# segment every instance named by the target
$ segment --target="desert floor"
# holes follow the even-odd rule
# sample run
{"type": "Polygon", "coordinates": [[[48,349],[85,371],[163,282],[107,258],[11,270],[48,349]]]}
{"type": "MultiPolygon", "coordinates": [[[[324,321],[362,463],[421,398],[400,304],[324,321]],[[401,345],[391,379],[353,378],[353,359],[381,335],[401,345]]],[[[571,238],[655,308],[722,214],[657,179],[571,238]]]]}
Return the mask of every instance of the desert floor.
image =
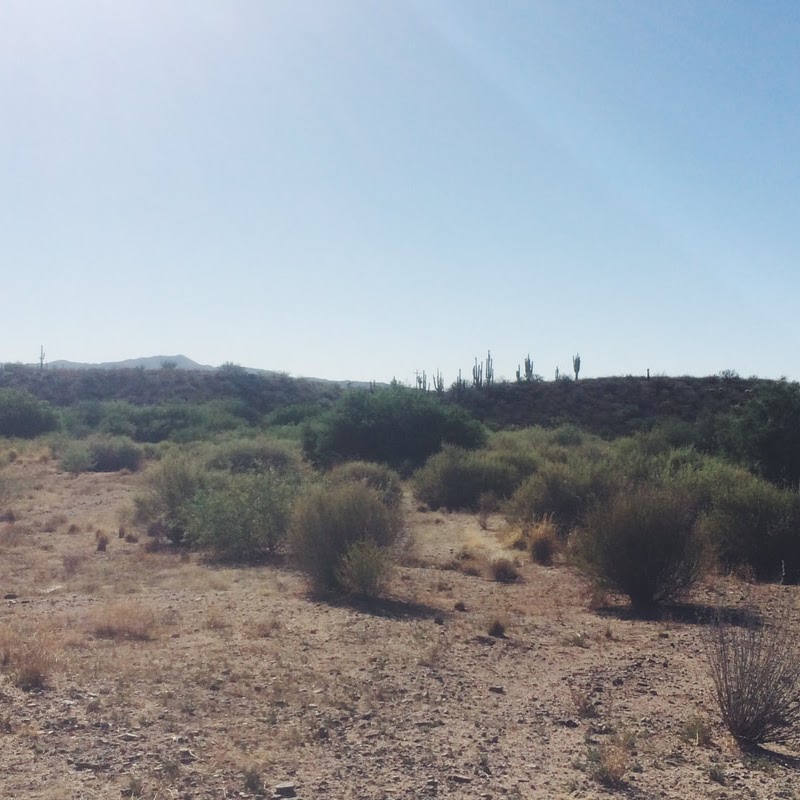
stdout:
{"type": "Polygon", "coordinates": [[[741,754],[721,724],[696,618],[705,609],[797,602],[797,587],[754,586],[729,578],[708,579],[685,606],[668,609],[656,620],[633,619],[622,601],[599,602],[579,576],[566,566],[540,567],[504,544],[509,534],[499,516],[483,531],[474,516],[423,512],[407,497],[405,517],[415,545],[394,577],[390,599],[371,605],[310,599],[303,578],[284,565],[237,569],[209,566],[195,555],[146,551],[147,536],[131,542],[117,536],[143,475],[67,475],[33,446],[3,470],[12,492],[0,508],[0,726],[0,795],[4,798],[241,798],[273,795],[384,800],[391,798],[800,798],[800,761],[789,753],[741,754]],[[511,584],[495,583],[485,565],[502,555],[518,560],[522,580],[511,584]],[[47,676],[42,688],[19,688],[26,670],[47,676]],[[106,552],[96,550],[98,530],[110,538],[106,552]],[[505,636],[488,635],[497,621],[505,627],[505,636]],[[466,552],[478,570],[462,570],[466,552]]]}

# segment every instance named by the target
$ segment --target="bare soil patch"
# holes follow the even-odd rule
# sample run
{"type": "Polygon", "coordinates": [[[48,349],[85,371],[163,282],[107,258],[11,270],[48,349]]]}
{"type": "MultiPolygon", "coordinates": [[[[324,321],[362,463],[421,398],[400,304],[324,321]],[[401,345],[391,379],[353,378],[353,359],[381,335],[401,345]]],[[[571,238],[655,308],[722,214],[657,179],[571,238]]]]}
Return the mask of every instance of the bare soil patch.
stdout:
{"type": "MultiPolygon", "coordinates": [[[[473,516],[424,512],[407,499],[405,515],[416,542],[413,557],[398,570],[389,599],[370,605],[309,599],[303,579],[285,566],[224,570],[172,551],[146,552],[144,534],[136,542],[119,537],[119,526],[142,477],[122,474],[69,476],[31,450],[3,471],[13,487],[13,522],[0,522],[0,655],[7,662],[0,675],[0,796],[11,798],[209,798],[272,796],[276,786],[301,798],[591,798],[617,795],[632,798],[799,798],[798,754],[742,756],[721,726],[692,607],[675,608],[651,620],[634,619],[621,606],[590,609],[590,593],[578,575],[563,566],[541,567],[507,546],[502,522],[493,517],[484,531],[473,516]],[[454,567],[469,556],[480,566],[503,557],[518,561],[519,582],[496,583],[484,569],[470,575],[454,567]],[[42,667],[41,687],[20,687],[14,663],[26,653],[42,667]],[[108,536],[107,550],[97,551],[98,531],[108,536]],[[493,623],[501,623],[505,636],[488,635],[493,623]]],[[[793,587],[754,587],[721,577],[703,585],[692,599],[696,608],[736,607],[749,597],[764,605],[798,590],[793,587]]]]}

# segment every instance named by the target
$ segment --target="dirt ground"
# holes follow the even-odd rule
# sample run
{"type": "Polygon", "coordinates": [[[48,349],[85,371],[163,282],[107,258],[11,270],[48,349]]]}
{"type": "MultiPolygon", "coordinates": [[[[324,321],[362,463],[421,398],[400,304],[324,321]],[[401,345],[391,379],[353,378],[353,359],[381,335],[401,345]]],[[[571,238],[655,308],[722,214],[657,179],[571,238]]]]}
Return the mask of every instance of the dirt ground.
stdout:
{"type": "Polygon", "coordinates": [[[540,567],[503,544],[508,533],[498,517],[483,531],[473,516],[422,512],[407,498],[407,525],[415,540],[413,555],[398,570],[389,600],[374,606],[312,601],[300,576],[285,567],[220,569],[172,552],[146,552],[147,536],[129,542],[117,533],[143,476],[122,474],[69,476],[33,447],[2,471],[12,491],[0,513],[0,654],[7,663],[0,676],[0,798],[246,798],[266,795],[369,800],[424,798],[800,798],[800,762],[790,754],[742,755],[721,726],[693,608],[738,606],[749,596],[763,603],[789,596],[797,608],[796,587],[753,587],[725,577],[708,581],[696,592],[690,611],[674,610],[655,620],[632,620],[623,603],[597,607],[583,581],[567,566],[540,567]],[[484,562],[504,555],[518,560],[522,580],[508,585],[453,569],[465,549],[484,562]],[[44,687],[20,688],[20,664],[42,668],[44,687]],[[97,551],[98,530],[110,538],[105,552],[97,551]],[[489,636],[490,625],[503,624],[505,636],[489,636]]]}

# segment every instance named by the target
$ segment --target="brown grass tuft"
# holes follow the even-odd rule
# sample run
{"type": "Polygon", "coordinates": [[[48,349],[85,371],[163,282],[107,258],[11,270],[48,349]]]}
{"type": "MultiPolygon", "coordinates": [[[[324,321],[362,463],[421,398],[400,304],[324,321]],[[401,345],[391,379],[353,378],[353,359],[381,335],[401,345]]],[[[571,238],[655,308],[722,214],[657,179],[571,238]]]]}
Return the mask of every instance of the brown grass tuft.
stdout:
{"type": "Polygon", "coordinates": [[[90,629],[97,638],[124,639],[138,641],[149,641],[155,638],[156,632],[156,621],[155,614],[150,610],[133,603],[125,602],[118,602],[100,609],[93,614],[90,623],[90,629]]]}

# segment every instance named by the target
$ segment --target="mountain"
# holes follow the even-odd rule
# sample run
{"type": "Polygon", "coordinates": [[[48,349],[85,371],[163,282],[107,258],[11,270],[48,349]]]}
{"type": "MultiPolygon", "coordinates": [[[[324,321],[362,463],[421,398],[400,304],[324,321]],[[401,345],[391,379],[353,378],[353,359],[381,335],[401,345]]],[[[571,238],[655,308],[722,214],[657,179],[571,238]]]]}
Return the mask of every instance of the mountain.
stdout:
{"type": "Polygon", "coordinates": [[[202,370],[209,371],[217,368],[209,365],[202,365],[183,355],[165,356],[164,355],[129,359],[115,362],[89,363],[74,362],[63,360],[54,361],[46,364],[47,368],[52,369],[78,370],[85,369],[96,369],[109,370],[142,368],[148,370],[163,369],[165,364],[171,368],[187,370],[202,370]]]}

